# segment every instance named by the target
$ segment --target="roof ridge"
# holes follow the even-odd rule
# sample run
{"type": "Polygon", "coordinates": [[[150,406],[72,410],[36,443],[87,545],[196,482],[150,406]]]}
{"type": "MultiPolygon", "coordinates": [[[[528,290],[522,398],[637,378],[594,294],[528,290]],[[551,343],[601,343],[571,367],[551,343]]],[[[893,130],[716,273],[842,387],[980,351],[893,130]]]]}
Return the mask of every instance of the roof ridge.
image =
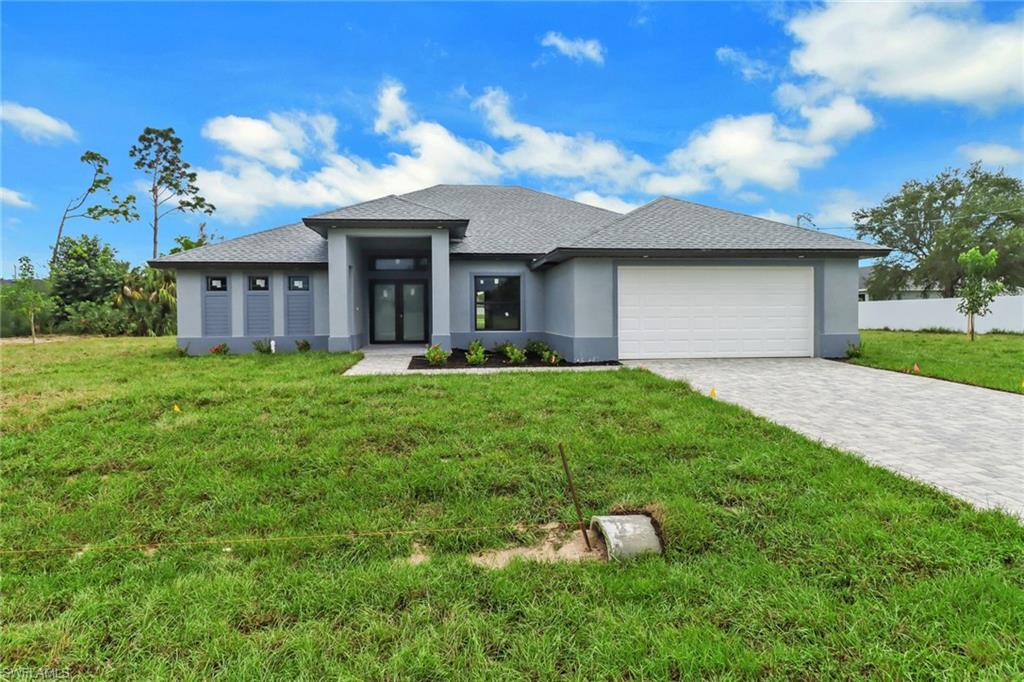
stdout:
{"type": "Polygon", "coordinates": [[[454,215],[436,207],[409,199],[404,195],[389,195],[399,200],[421,208],[425,208],[442,214],[449,217],[454,220],[466,220],[466,218],[454,215]]]}
{"type": "Polygon", "coordinates": [[[336,211],[352,208],[389,198],[401,198],[397,195],[392,193],[371,199],[358,202],[357,203],[340,206],[335,207],[319,213],[304,217],[303,220],[307,218],[317,218],[336,211]]]}
{"type": "Polygon", "coordinates": [[[662,195],[624,214],[616,214],[617,217],[587,233],[566,246],[570,248],[583,241],[595,236],[600,233],[612,227],[617,223],[665,199],[670,199],[670,197],[662,195]]]}

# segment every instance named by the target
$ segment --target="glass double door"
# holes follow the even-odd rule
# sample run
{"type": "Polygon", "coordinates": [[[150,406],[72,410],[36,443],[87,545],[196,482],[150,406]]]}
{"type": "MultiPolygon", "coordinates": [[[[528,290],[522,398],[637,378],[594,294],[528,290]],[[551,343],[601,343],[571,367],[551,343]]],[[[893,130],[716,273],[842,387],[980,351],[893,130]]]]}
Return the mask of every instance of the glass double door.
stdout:
{"type": "Polygon", "coordinates": [[[427,339],[427,324],[428,320],[426,296],[427,287],[425,281],[373,281],[371,285],[370,334],[371,343],[424,343],[427,339]]]}

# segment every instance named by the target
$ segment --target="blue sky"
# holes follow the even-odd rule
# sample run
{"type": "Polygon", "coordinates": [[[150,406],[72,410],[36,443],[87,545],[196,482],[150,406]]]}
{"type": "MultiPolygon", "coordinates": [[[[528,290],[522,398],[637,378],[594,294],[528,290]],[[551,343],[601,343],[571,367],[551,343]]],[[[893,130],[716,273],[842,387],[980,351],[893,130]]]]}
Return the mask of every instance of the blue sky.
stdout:
{"type": "MultiPolygon", "coordinates": [[[[173,126],[184,140],[184,157],[199,170],[202,193],[220,209],[207,223],[225,238],[283,224],[331,207],[442,182],[516,183],[623,210],[663,194],[785,220],[807,211],[823,229],[850,225],[849,210],[874,203],[905,181],[978,158],[1020,176],[1024,167],[1024,23],[1021,4],[601,4],[54,4],[4,3],[2,13],[2,268],[8,277],[20,254],[44,263],[63,207],[89,180],[77,157],[88,148],[110,157],[115,193],[137,192],[140,180],[126,152],[144,126],[173,126]]],[[[135,265],[149,256],[150,233],[146,221],[115,225],[82,219],[68,225],[70,234],[98,233],[135,265]]],[[[200,217],[174,215],[161,223],[160,248],[167,251],[175,234],[194,233],[200,217]]]]}

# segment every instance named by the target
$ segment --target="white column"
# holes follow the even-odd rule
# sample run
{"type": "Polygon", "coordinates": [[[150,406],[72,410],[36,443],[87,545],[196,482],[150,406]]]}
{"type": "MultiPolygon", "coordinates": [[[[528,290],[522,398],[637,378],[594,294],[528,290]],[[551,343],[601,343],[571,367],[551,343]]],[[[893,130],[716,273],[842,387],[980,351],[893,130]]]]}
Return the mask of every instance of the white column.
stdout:
{"type": "Polygon", "coordinates": [[[448,230],[436,230],[431,236],[431,343],[440,344],[447,349],[451,347],[450,308],[449,236],[448,230]]]}
{"type": "Polygon", "coordinates": [[[349,321],[350,296],[348,270],[348,238],[345,233],[335,229],[329,229],[327,237],[328,241],[329,329],[328,349],[332,351],[351,351],[351,343],[349,321]]]}
{"type": "Polygon", "coordinates": [[[234,271],[229,274],[229,294],[231,302],[232,320],[232,337],[240,337],[245,335],[244,320],[245,290],[246,290],[247,280],[244,273],[240,271],[234,271]]]}
{"type": "Polygon", "coordinates": [[[287,284],[286,277],[282,271],[275,271],[271,273],[271,286],[273,321],[273,336],[283,336],[285,332],[285,314],[284,310],[285,292],[285,288],[287,284]]]}

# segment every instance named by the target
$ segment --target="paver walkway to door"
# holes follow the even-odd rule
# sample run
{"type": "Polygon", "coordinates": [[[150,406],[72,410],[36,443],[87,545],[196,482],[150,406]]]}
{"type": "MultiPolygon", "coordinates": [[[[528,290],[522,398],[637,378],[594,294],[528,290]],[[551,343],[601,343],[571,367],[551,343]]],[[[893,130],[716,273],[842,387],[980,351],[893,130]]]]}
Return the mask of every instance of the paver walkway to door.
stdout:
{"type": "Polygon", "coordinates": [[[721,360],[664,360],[630,361],[624,364],[646,368],[666,378],[683,380],[706,394],[714,386],[718,398],[743,406],[753,412],[806,435],[860,455],[868,461],[939,487],[982,508],[1001,508],[1024,519],[1024,396],[1005,392],[820,359],[725,359],[721,360]]]}

